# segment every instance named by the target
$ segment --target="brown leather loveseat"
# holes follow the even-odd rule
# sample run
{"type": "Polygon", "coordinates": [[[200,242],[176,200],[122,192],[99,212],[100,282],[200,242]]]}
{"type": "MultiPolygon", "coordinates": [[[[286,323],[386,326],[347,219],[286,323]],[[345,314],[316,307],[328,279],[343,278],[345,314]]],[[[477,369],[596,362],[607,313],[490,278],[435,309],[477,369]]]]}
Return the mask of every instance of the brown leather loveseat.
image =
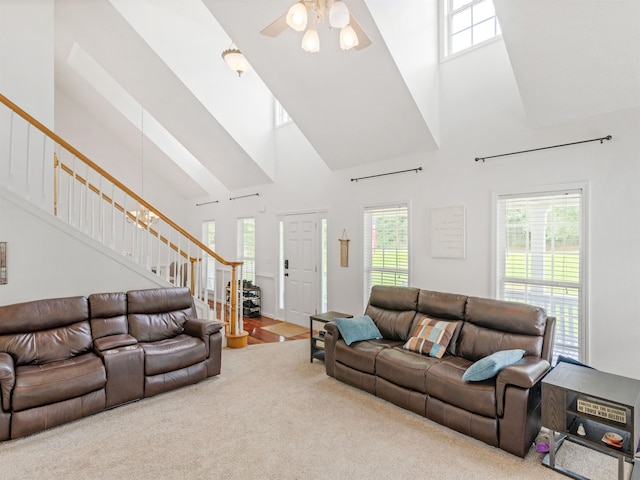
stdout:
{"type": "Polygon", "coordinates": [[[168,288],[97,294],[89,296],[39,300],[0,307],[0,441],[24,436],[87,416],[108,408],[197,382],[221,372],[222,326],[219,322],[198,320],[189,288],[168,288]]]}
{"type": "Polygon", "coordinates": [[[486,443],[522,457],[528,452],[540,428],[540,381],[549,369],[553,346],[555,318],[548,316],[543,309],[524,304],[404,287],[390,287],[374,286],[365,312],[378,328],[382,338],[356,341],[347,346],[336,323],[326,323],[325,346],[326,374],[486,443]],[[441,358],[403,348],[422,323],[427,321],[449,326],[452,336],[441,358]],[[465,381],[462,377],[472,364],[506,350],[522,350],[523,358],[490,378],[478,381],[465,381]]]}

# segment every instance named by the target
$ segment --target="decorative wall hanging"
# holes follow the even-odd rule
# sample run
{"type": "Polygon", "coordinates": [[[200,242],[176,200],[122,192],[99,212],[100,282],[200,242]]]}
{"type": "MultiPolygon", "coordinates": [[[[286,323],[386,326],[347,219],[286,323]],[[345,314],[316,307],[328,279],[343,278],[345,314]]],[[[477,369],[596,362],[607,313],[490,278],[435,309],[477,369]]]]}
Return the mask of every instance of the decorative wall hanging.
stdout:
{"type": "Polygon", "coordinates": [[[465,206],[453,206],[451,207],[435,208],[431,210],[431,256],[435,258],[465,258],[466,254],[465,231],[465,206]]]}
{"type": "Polygon", "coordinates": [[[340,245],[340,267],[348,267],[348,253],[349,241],[350,241],[347,237],[346,228],[343,232],[342,238],[339,239],[340,245]]]}
{"type": "Polygon", "coordinates": [[[0,242],[0,285],[4,285],[8,283],[7,272],[7,242],[0,242]]]}

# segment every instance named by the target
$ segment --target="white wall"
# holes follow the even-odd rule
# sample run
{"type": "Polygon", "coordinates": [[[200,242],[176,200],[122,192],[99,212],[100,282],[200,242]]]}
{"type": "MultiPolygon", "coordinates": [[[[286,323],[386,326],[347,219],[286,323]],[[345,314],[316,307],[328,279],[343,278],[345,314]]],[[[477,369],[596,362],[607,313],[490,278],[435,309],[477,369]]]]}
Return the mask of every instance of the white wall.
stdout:
{"type": "MultiPolygon", "coordinates": [[[[305,151],[294,124],[278,130],[278,164],[276,184],[255,189],[261,196],[213,205],[201,212],[205,218],[216,219],[217,243],[228,254],[234,254],[236,216],[256,215],[258,238],[257,272],[275,272],[277,245],[276,215],[328,209],[330,258],[329,285],[329,308],[352,313],[362,313],[362,216],[363,206],[408,201],[411,214],[411,283],[417,287],[482,296],[492,296],[492,194],[578,182],[588,184],[588,250],[589,362],[597,368],[638,378],[640,330],[636,326],[636,305],[628,301],[640,287],[640,229],[638,225],[640,146],[640,110],[627,110],[542,129],[528,128],[503,42],[499,41],[441,64],[441,149],[428,156],[390,159],[386,162],[338,172],[329,172],[313,151],[305,151]],[[430,209],[463,204],[467,217],[467,257],[462,260],[430,257],[430,209]],[[602,145],[598,142],[478,162],[474,158],[598,137],[613,134],[613,140],[602,145]],[[346,228],[350,241],[350,267],[340,268],[337,243],[346,228]],[[423,166],[423,171],[354,182],[350,178],[418,167],[423,166]]],[[[265,292],[264,311],[275,312],[275,279],[263,278],[261,286],[265,292]]]]}
{"type": "MultiPolygon", "coordinates": [[[[636,305],[629,301],[640,286],[639,228],[636,221],[640,193],[637,188],[640,162],[639,109],[615,112],[561,125],[535,129],[528,126],[503,42],[498,41],[440,65],[440,149],[428,155],[389,159],[379,163],[331,173],[292,124],[276,131],[276,183],[230,193],[230,197],[260,192],[260,196],[231,201],[221,194],[220,203],[195,208],[197,202],[168,198],[175,219],[199,237],[201,220],[216,220],[217,251],[226,258],[235,259],[236,217],[256,216],[258,244],[257,271],[263,292],[263,311],[268,314],[276,313],[277,217],[282,214],[326,210],[329,218],[329,308],[352,313],[362,313],[362,212],[364,206],[408,201],[411,214],[411,283],[417,287],[482,296],[492,296],[492,194],[577,182],[588,184],[588,250],[589,362],[599,369],[639,378],[635,366],[639,359],[640,329],[636,328],[636,305]],[[429,212],[434,207],[464,205],[467,213],[467,257],[461,260],[431,258],[430,253],[429,212]],[[613,135],[612,142],[586,144],[478,162],[473,158],[609,135],[613,135]],[[350,267],[339,267],[338,239],[345,228],[350,240],[350,267]],[[419,167],[425,167],[420,174],[410,173],[354,182],[350,178],[419,167]]],[[[64,116],[74,114],[71,110],[57,112],[56,120],[65,123],[64,116]]],[[[89,147],[100,151],[102,139],[89,147]]],[[[162,189],[150,187],[155,196],[162,189]]]]}
{"type": "Polygon", "coordinates": [[[20,106],[49,128],[53,128],[54,110],[54,45],[52,40],[54,36],[54,0],[0,0],[0,92],[12,101],[20,106]]]}
{"type": "Polygon", "coordinates": [[[50,215],[25,202],[19,197],[0,187],[0,239],[7,242],[7,260],[8,284],[0,286],[0,305],[9,304],[36,299],[85,295],[103,292],[115,292],[169,285],[106,247],[102,247],[50,215]]]}

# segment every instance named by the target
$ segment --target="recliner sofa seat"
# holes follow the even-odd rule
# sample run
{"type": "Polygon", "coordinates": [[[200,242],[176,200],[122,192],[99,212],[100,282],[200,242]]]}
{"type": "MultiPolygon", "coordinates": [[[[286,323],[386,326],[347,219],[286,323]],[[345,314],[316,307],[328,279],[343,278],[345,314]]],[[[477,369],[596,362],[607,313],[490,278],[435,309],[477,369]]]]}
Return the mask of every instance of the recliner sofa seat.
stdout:
{"type": "Polygon", "coordinates": [[[554,336],[555,318],[547,316],[543,309],[525,304],[403,287],[374,286],[364,313],[372,318],[384,339],[356,341],[347,346],[335,322],[325,324],[325,367],[328,375],[465,434],[519,456],[527,454],[540,428],[540,381],[550,367],[554,336]],[[436,321],[446,322],[454,333],[442,357],[437,358],[402,348],[425,316],[436,321]],[[525,357],[514,365],[507,367],[492,378],[469,382],[463,380],[464,373],[476,362],[500,350],[523,349],[525,357]]]}

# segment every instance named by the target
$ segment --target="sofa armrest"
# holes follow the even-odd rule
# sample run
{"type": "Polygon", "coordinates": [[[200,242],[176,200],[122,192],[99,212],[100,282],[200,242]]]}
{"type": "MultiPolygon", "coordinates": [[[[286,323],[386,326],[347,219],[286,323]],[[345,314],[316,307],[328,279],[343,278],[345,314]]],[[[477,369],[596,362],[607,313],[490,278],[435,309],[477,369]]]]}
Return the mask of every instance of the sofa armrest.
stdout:
{"type": "Polygon", "coordinates": [[[128,346],[135,345],[138,343],[136,338],[128,334],[114,334],[116,335],[111,335],[94,340],[94,348],[99,352],[105,351],[128,346]]]}
{"type": "Polygon", "coordinates": [[[548,372],[550,365],[548,361],[539,357],[533,356],[525,356],[523,361],[502,370],[498,375],[496,382],[496,389],[497,411],[498,416],[502,416],[504,409],[504,402],[505,392],[508,385],[516,386],[525,389],[533,388],[544,376],[548,372]]]}
{"type": "Polygon", "coordinates": [[[212,321],[201,319],[188,319],[184,325],[184,333],[205,340],[209,336],[221,330],[222,324],[216,321],[212,321]]]}
{"type": "Polygon", "coordinates": [[[328,322],[323,326],[326,332],[324,336],[325,362],[325,370],[327,375],[333,377],[335,376],[335,349],[336,343],[340,337],[340,332],[335,322],[328,322]]]}
{"type": "Polygon", "coordinates": [[[340,338],[340,333],[336,323],[334,322],[327,322],[324,327],[325,331],[330,333],[334,335],[336,340],[340,338]]]}
{"type": "Polygon", "coordinates": [[[0,393],[2,397],[2,410],[7,411],[11,411],[11,395],[15,382],[15,375],[14,362],[12,356],[4,352],[0,352],[0,393]]]}

